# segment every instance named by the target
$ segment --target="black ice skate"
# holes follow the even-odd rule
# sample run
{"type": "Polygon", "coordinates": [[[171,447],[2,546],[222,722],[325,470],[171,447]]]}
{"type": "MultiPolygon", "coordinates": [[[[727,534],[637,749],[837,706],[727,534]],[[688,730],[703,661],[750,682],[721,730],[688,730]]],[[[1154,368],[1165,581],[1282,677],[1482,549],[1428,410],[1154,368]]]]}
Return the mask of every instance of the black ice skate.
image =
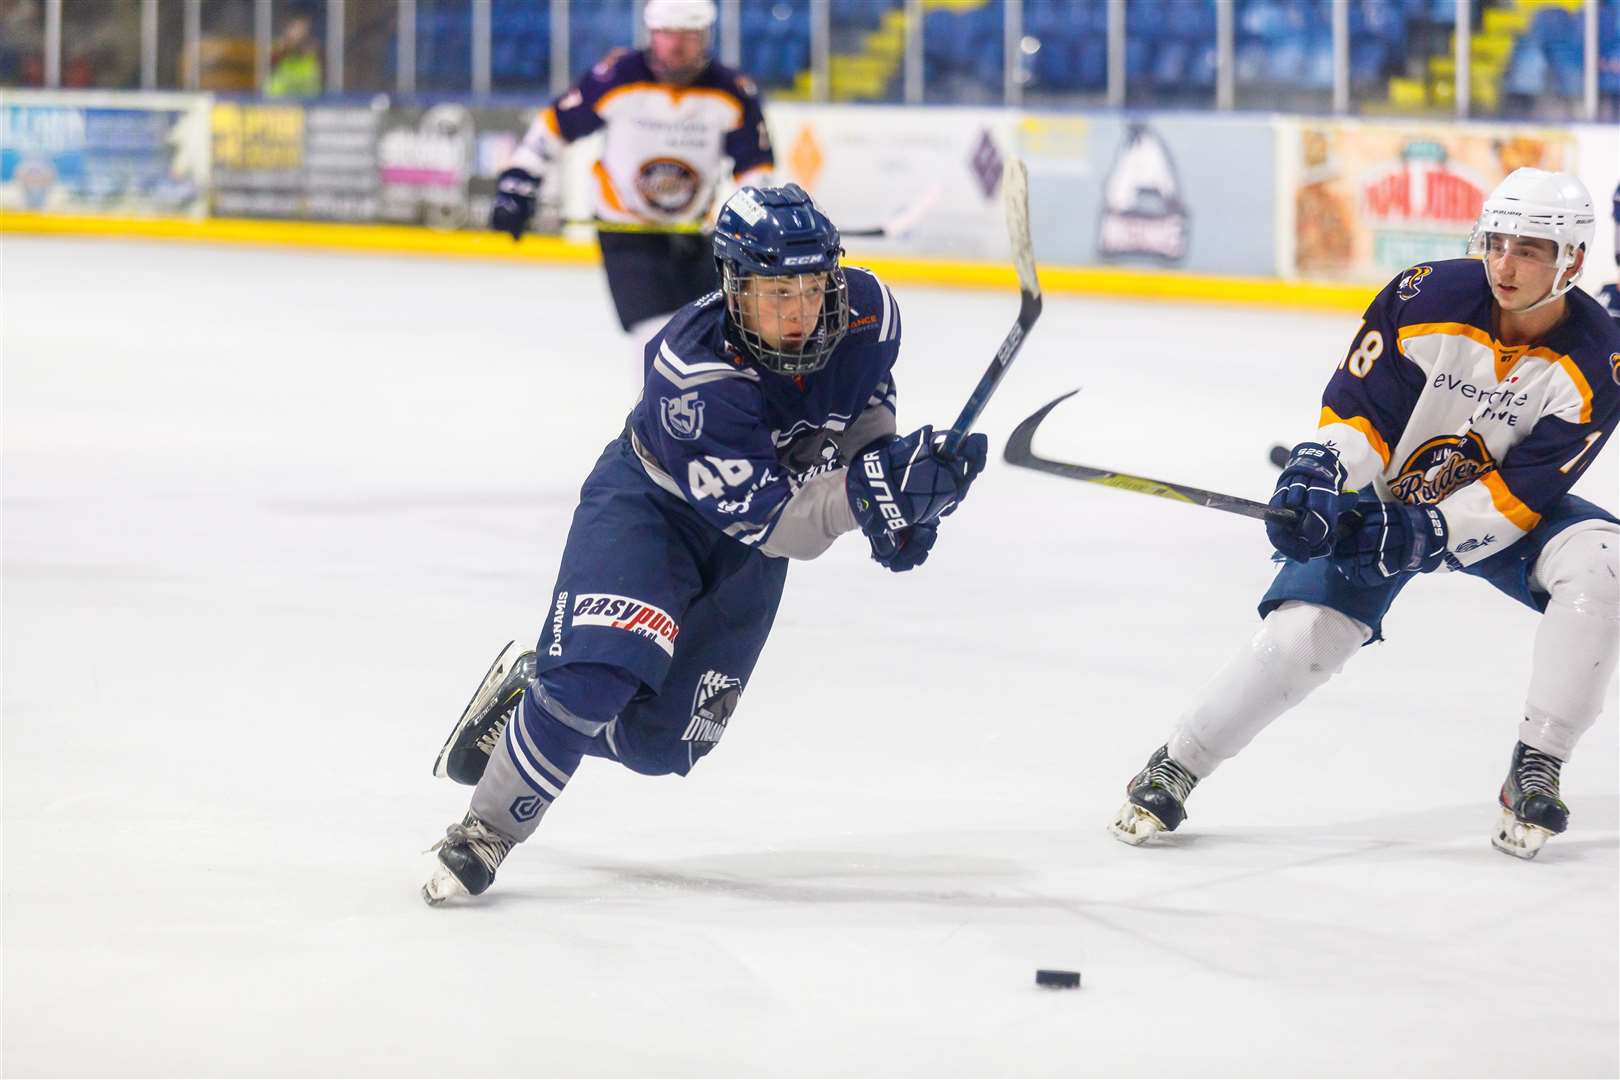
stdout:
{"type": "Polygon", "coordinates": [[[469,810],[462,822],[448,826],[446,837],[429,850],[437,851],[439,865],[421,891],[428,905],[436,906],[456,896],[476,896],[487,890],[492,883],[497,869],[516,842],[491,828],[469,810]]]}
{"type": "Polygon", "coordinates": [[[1169,756],[1167,746],[1161,746],[1150,758],[1146,766],[1127,785],[1128,798],[1109,830],[1115,838],[1134,846],[1143,844],[1160,833],[1174,831],[1186,817],[1185,801],[1199,779],[1169,756]]]}
{"type": "Polygon", "coordinates": [[[494,747],[515,715],[523,694],[536,673],[536,653],[532,650],[520,649],[516,642],[509,642],[500,652],[455,726],[435,761],[434,774],[468,786],[475,786],[483,775],[494,747]]]}
{"type": "Polygon", "coordinates": [[[1559,797],[1559,777],[1562,762],[1557,758],[1519,742],[1515,748],[1507,777],[1500,791],[1499,800],[1503,809],[1492,839],[1493,845],[1501,851],[1522,859],[1533,859],[1549,837],[1564,832],[1568,824],[1569,810],[1559,797]]]}

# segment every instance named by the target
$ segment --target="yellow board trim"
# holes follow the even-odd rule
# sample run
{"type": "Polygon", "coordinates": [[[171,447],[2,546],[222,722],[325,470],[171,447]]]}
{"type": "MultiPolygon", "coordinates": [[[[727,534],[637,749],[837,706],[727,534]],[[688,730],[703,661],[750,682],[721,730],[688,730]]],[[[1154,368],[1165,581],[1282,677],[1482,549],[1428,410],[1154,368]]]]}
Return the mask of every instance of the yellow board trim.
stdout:
{"type": "Polygon", "coordinates": [[[1353,416],[1348,418],[1340,417],[1332,408],[1324,406],[1320,415],[1318,427],[1325,427],[1331,424],[1340,424],[1350,427],[1363,435],[1380,458],[1386,469],[1390,461],[1390,449],[1385,441],[1369,421],[1365,417],[1353,416]]]}
{"type": "MultiPolygon", "coordinates": [[[[71,216],[9,211],[0,213],[0,234],[58,235],[315,248],[334,250],[578,264],[600,262],[596,245],[530,234],[517,244],[504,234],[480,231],[436,232],[422,227],[212,218],[189,219],[71,216]]],[[[1362,312],[1379,287],[1264,278],[1241,278],[1134,269],[1040,266],[1042,292],[1055,295],[1104,296],[1335,311],[1362,312]]],[[[848,261],[873,270],[891,283],[962,288],[1016,291],[1018,278],[1012,265],[856,254],[848,261]]]]}
{"type": "Polygon", "coordinates": [[[1511,492],[1499,472],[1492,471],[1484,475],[1481,479],[1490,494],[1495,509],[1517,527],[1527,533],[1534,529],[1541,519],[1541,515],[1533,511],[1511,492]]]}

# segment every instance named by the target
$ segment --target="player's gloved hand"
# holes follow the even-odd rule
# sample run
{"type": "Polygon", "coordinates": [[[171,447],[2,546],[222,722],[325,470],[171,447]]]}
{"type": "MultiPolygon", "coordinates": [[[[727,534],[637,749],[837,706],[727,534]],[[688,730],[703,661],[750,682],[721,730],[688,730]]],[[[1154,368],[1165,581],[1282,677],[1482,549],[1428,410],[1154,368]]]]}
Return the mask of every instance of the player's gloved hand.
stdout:
{"type": "Polygon", "coordinates": [[[894,572],[903,572],[916,568],[925,562],[937,538],[938,524],[930,523],[908,527],[894,532],[885,531],[869,537],[873,559],[881,565],[894,572]]]}
{"type": "Polygon", "coordinates": [[[1356,496],[1342,493],[1346,472],[1335,449],[1313,442],[1304,442],[1294,447],[1278,479],[1268,506],[1295,511],[1298,516],[1293,523],[1266,520],[1268,537],[1276,550],[1288,558],[1303,562],[1329,554],[1340,515],[1355,506],[1356,496]]]}
{"type": "Polygon", "coordinates": [[[490,216],[491,230],[508,232],[516,241],[520,239],[534,214],[540,182],[537,177],[520,168],[508,168],[500,174],[490,216]]]}
{"type": "Polygon", "coordinates": [[[1403,573],[1433,571],[1443,562],[1448,538],[1448,527],[1442,512],[1433,505],[1413,506],[1397,502],[1382,502],[1370,497],[1345,514],[1347,533],[1333,545],[1332,558],[1335,566],[1351,583],[1366,587],[1378,586],[1403,573]]]}
{"type": "Polygon", "coordinates": [[[989,447],[984,434],[972,434],[962,441],[954,457],[944,457],[943,449],[946,433],[935,433],[929,425],[904,437],[886,436],[866,446],[854,459],[847,471],[846,492],[856,520],[867,537],[933,522],[953,511],[965,497],[974,479],[984,467],[989,447]]]}

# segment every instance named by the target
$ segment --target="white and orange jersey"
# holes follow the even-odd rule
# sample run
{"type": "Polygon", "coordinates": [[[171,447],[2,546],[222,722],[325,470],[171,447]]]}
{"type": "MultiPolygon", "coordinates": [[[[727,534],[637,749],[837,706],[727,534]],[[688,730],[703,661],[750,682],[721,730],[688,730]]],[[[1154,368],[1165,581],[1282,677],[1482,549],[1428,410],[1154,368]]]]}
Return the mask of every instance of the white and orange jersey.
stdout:
{"type": "Polygon", "coordinates": [[[593,168],[597,217],[617,223],[694,224],[705,221],[728,171],[736,184],[770,185],[774,161],[757,88],[744,75],[717,63],[710,63],[691,85],[679,86],[659,82],[640,51],[623,50],[611,54],[537,116],[509,164],[543,177],[551,173],[561,157],[561,146],[603,129],[604,151],[593,168]]]}
{"type": "Polygon", "coordinates": [[[1324,391],[1318,438],[1337,449],[1348,472],[1346,489],[1375,488],[1383,498],[1440,506],[1449,527],[1449,551],[1458,565],[1469,565],[1503,549],[1533,528],[1592,462],[1620,420],[1620,328],[1590,296],[1577,289],[1566,294],[1570,313],[1541,343],[1512,347],[1492,337],[1492,298],[1481,261],[1463,258],[1415,267],[1396,277],[1372,303],[1346,357],[1324,391]]]}

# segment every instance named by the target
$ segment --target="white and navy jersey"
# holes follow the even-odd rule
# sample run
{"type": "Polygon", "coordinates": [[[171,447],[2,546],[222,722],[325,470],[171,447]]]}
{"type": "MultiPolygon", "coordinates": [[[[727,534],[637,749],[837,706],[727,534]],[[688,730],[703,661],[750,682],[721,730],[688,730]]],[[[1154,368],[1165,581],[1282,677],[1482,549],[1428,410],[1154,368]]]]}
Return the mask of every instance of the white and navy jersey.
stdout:
{"type": "Polygon", "coordinates": [[[692,224],[706,219],[729,162],[736,184],[770,185],[774,161],[759,93],[750,78],[712,61],[690,85],[678,86],[658,81],[641,51],[619,50],[608,55],[537,116],[509,164],[546,177],[561,159],[561,146],[604,129],[603,154],[594,167],[597,217],[607,222],[630,223],[692,224]]]}
{"type": "Polygon", "coordinates": [[[851,311],[848,331],[821,371],[792,378],[759,367],[727,336],[724,298],[717,292],[683,307],[647,346],[645,385],[629,425],[634,448],[652,482],[685,500],[705,522],[742,543],[774,556],[813,558],[856,525],[844,491],[845,462],[873,439],[895,432],[895,388],[892,370],[900,345],[900,314],[891,292],[869,271],[852,267],[845,269],[851,311]]]}
{"type": "Polygon", "coordinates": [[[1347,490],[1374,486],[1382,497],[1441,507],[1449,527],[1450,565],[1469,565],[1501,550],[1534,528],[1596,457],[1620,420],[1620,327],[1591,296],[1577,289],[1567,292],[1568,316],[1535,345],[1507,345],[1493,337],[1493,300],[1481,261],[1461,258],[1414,267],[1393,279],[1371,304],[1348,352],[1325,388],[1318,438],[1337,448],[1348,471],[1347,490]]]}

